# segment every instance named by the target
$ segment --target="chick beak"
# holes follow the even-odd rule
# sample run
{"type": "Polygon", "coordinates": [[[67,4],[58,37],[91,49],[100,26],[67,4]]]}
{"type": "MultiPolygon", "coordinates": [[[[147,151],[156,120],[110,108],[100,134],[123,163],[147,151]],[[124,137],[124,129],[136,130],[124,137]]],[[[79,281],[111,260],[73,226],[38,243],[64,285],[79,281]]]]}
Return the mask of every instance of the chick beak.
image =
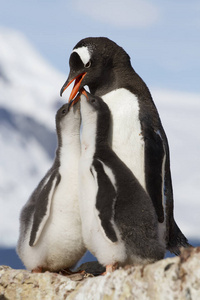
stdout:
{"type": "Polygon", "coordinates": [[[81,94],[83,94],[86,98],[88,102],[89,99],[88,94],[84,88],[81,88],[80,93],[81,94]]]}
{"type": "Polygon", "coordinates": [[[74,100],[69,101],[69,109],[77,103],[80,99],[81,94],[79,93],[75,98],[74,100]]]}

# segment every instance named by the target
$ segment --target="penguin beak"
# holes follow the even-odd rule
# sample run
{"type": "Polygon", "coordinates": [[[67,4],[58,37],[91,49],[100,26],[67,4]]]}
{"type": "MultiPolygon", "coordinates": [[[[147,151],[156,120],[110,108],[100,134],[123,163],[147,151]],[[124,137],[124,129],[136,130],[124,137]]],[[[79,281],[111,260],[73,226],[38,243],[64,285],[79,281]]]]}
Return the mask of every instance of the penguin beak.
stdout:
{"type": "Polygon", "coordinates": [[[82,81],[86,74],[86,72],[84,73],[82,73],[78,75],[72,79],[69,78],[72,76],[69,76],[69,77],[62,87],[60,92],[60,96],[62,96],[63,93],[71,83],[75,80],[74,86],[71,92],[69,99],[69,101],[73,100],[73,99],[76,95],[78,92],[82,81]]]}
{"type": "Polygon", "coordinates": [[[88,94],[84,88],[81,88],[80,93],[84,95],[85,96],[88,101],[89,99],[89,98],[88,94]]]}
{"type": "Polygon", "coordinates": [[[79,93],[74,100],[72,100],[70,101],[69,99],[69,109],[77,103],[80,99],[81,94],[79,93]]]}
{"type": "Polygon", "coordinates": [[[84,88],[82,87],[80,91],[80,96],[83,94],[85,97],[87,101],[89,101],[89,97],[88,94],[84,88]]]}

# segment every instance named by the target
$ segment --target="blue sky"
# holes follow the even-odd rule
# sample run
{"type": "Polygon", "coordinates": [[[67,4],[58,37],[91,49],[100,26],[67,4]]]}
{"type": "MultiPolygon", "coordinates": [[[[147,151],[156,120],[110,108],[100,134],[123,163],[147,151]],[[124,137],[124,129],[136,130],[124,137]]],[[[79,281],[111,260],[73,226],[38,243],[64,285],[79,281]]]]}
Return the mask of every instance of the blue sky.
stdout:
{"type": "Polygon", "coordinates": [[[125,0],[121,1],[115,0],[103,0],[99,1],[93,0],[60,0],[56,1],[50,0],[24,0],[12,1],[8,0],[6,1],[1,1],[0,18],[0,26],[16,29],[24,33],[29,40],[43,56],[55,67],[59,70],[67,74],[69,70],[68,65],[68,60],[71,50],[76,43],[81,39],[88,36],[106,36],[115,41],[127,51],[131,57],[133,67],[145,81],[149,87],[179,90],[200,93],[200,4],[199,0],[171,0],[165,1],[151,0],[125,0]]]}

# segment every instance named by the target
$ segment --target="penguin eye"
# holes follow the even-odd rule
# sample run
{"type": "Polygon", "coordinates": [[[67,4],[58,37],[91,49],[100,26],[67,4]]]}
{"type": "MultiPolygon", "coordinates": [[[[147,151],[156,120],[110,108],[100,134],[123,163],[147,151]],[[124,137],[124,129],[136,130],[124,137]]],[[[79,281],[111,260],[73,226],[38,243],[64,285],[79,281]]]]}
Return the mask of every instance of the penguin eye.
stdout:
{"type": "Polygon", "coordinates": [[[90,68],[91,66],[91,60],[89,60],[85,65],[84,67],[86,68],[90,68]]]}
{"type": "Polygon", "coordinates": [[[91,103],[95,103],[95,98],[92,98],[91,101],[91,103]]]}
{"type": "Polygon", "coordinates": [[[61,115],[65,115],[66,113],[66,109],[63,109],[61,113],[63,114],[61,115]]]}

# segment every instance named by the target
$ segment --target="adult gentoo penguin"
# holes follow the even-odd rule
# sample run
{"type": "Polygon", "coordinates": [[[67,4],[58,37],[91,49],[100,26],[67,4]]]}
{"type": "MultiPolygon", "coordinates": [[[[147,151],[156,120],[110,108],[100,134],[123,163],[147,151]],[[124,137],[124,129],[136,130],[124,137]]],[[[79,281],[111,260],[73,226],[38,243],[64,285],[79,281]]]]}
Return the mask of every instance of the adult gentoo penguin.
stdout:
{"type": "Polygon", "coordinates": [[[115,43],[107,38],[100,37],[98,38],[86,38],[80,41],[74,48],[71,54],[69,62],[70,66],[70,73],[68,78],[61,90],[61,95],[66,88],[75,80],[75,84],[70,96],[70,100],[74,98],[76,94],[83,86],[87,85],[91,93],[101,97],[108,105],[112,114],[112,126],[110,132],[110,143],[113,149],[119,157],[131,170],[152,199],[156,212],[159,225],[159,233],[160,239],[164,240],[166,244],[166,248],[178,255],[180,246],[187,247],[189,244],[174,220],[173,211],[173,194],[170,170],[170,162],[168,142],[157,110],[153,101],[149,90],[145,83],[132,68],[129,55],[120,47],[115,43]]]}
{"type": "Polygon", "coordinates": [[[59,109],[56,115],[56,126],[58,138],[58,146],[55,159],[53,165],[34,191],[30,198],[21,211],[20,220],[20,234],[17,247],[17,252],[27,269],[37,272],[41,272],[46,270],[53,271],[57,271],[71,267],[79,260],[86,250],[83,243],[81,228],[81,223],[78,200],[78,166],[80,154],[80,105],[78,102],[76,105],[66,104],[59,109]]]}
{"type": "Polygon", "coordinates": [[[117,264],[122,266],[126,264],[146,264],[163,258],[165,251],[165,244],[159,241],[157,216],[151,199],[139,182],[127,166],[122,162],[109,145],[108,140],[109,129],[111,121],[109,108],[105,102],[100,98],[85,92],[87,96],[81,95],[82,138],[81,141],[81,152],[79,174],[80,193],[79,200],[80,212],[82,223],[83,238],[87,248],[95,255],[100,263],[105,266],[107,271],[117,264]]]}

